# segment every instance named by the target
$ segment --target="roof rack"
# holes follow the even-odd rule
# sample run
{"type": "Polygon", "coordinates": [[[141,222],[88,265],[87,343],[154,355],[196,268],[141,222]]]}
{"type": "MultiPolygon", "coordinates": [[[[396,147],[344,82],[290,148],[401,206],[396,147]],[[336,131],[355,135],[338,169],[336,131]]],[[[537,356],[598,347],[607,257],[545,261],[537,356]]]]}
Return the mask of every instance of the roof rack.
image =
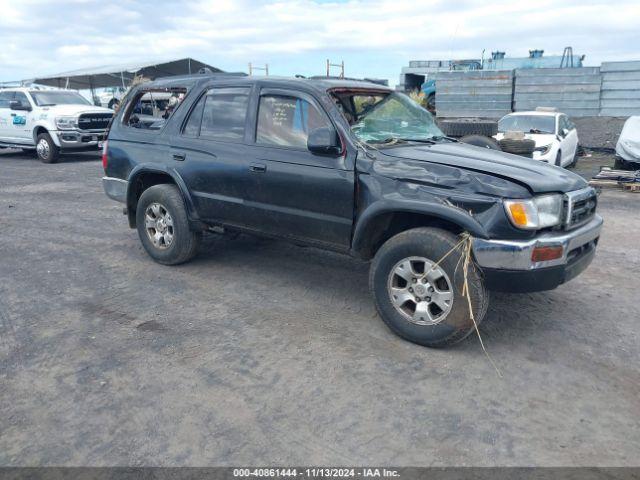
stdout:
{"type": "Polygon", "coordinates": [[[215,78],[220,77],[245,77],[248,75],[243,72],[218,72],[202,71],[207,69],[201,69],[198,73],[194,73],[182,75],[173,76],[171,75],[157,78],[151,81],[153,82],[162,81],[178,81],[190,79],[193,80],[197,79],[201,77],[215,78]]]}
{"type": "Polygon", "coordinates": [[[314,76],[306,77],[314,80],[321,80],[325,79],[332,80],[338,80],[355,81],[372,83],[385,86],[388,86],[388,81],[384,79],[360,78],[333,76],[318,75],[314,76]]]}

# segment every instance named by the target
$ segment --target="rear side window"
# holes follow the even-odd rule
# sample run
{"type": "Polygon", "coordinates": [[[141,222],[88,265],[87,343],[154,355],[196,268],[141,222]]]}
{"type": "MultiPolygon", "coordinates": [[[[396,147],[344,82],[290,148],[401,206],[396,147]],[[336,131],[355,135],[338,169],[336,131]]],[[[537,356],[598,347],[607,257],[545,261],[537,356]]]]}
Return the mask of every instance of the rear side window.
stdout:
{"type": "Polygon", "coordinates": [[[0,92],[0,108],[9,108],[9,104],[12,99],[13,101],[14,93],[15,92],[0,92]]]}
{"type": "Polygon", "coordinates": [[[185,127],[184,134],[196,136],[197,117],[201,115],[199,133],[200,137],[224,141],[242,141],[244,137],[246,117],[250,90],[246,88],[217,88],[208,91],[199,101],[192,113],[185,127]]]}
{"type": "Polygon", "coordinates": [[[18,101],[19,102],[24,106],[28,106],[30,105],[29,101],[27,97],[24,93],[20,92],[15,92],[14,101],[18,101]]]}
{"type": "Polygon", "coordinates": [[[200,128],[204,106],[206,99],[206,95],[203,95],[198,102],[192,111],[183,130],[183,134],[187,136],[194,137],[199,136],[200,132],[200,128]]]}
{"type": "Polygon", "coordinates": [[[260,98],[256,142],[261,144],[305,148],[307,147],[307,139],[309,132],[317,128],[331,125],[326,115],[312,104],[302,99],[290,96],[265,95],[260,98]]]}
{"type": "Polygon", "coordinates": [[[128,104],[127,109],[123,118],[123,123],[127,126],[143,130],[158,130],[162,129],[167,121],[179,107],[185,97],[187,92],[185,88],[176,88],[157,90],[145,90],[137,93],[133,99],[128,104]]]}

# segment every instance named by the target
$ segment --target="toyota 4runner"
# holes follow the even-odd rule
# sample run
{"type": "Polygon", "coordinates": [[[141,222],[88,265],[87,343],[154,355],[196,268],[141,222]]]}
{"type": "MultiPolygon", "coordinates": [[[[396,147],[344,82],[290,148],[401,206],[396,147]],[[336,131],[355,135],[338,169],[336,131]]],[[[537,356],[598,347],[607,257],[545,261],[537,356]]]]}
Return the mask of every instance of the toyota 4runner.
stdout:
{"type": "Polygon", "coordinates": [[[597,195],[582,178],[563,169],[518,156],[463,144],[442,135],[430,113],[402,94],[373,83],[333,79],[287,79],[204,75],[186,78],[162,79],[137,87],[114,119],[103,151],[104,189],[109,197],[124,203],[130,227],[136,228],[143,247],[157,263],[172,265],[187,261],[196,254],[203,231],[220,229],[274,236],[371,260],[369,283],[380,316],[393,331],[411,341],[428,346],[444,346],[460,340],[474,330],[469,304],[478,323],[487,311],[489,290],[528,292],[552,289],[578,275],[593,260],[603,219],[596,214],[597,195]],[[140,115],[140,100],[156,94],[179,96],[181,102],[164,115],[140,115]],[[470,242],[472,261],[466,270],[460,239],[470,242]],[[469,297],[464,298],[465,271],[469,297]]]}
{"type": "Polygon", "coordinates": [[[94,106],[77,92],[70,90],[42,90],[25,88],[0,89],[0,148],[14,147],[36,152],[39,159],[45,163],[55,163],[60,153],[87,150],[98,150],[105,136],[108,124],[113,115],[113,110],[94,106]]]}

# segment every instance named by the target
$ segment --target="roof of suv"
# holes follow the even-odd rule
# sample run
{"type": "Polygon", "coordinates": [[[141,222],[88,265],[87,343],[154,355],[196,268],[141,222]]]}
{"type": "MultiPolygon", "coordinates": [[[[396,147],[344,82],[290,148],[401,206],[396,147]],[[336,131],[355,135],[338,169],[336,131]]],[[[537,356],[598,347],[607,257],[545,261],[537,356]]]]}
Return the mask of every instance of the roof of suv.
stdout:
{"type": "Polygon", "coordinates": [[[179,77],[165,77],[143,84],[145,88],[166,88],[192,86],[198,83],[218,80],[225,83],[231,81],[240,85],[245,84],[251,85],[255,83],[272,84],[276,84],[288,87],[298,87],[302,85],[321,91],[337,88],[370,89],[382,90],[392,92],[391,88],[371,81],[352,79],[344,79],[328,77],[317,78],[264,76],[254,77],[256,76],[215,74],[199,74],[179,77]]]}

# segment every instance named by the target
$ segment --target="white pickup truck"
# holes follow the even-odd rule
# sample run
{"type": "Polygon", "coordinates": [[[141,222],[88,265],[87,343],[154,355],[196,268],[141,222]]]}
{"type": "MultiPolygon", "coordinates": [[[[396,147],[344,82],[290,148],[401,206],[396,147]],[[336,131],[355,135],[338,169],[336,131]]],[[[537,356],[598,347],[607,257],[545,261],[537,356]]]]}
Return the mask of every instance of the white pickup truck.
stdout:
{"type": "Polygon", "coordinates": [[[45,163],[55,163],[62,152],[100,149],[107,127],[113,115],[113,111],[107,108],[94,106],[77,92],[70,90],[41,90],[29,88],[0,89],[0,148],[19,148],[36,152],[40,160],[45,163]]]}

